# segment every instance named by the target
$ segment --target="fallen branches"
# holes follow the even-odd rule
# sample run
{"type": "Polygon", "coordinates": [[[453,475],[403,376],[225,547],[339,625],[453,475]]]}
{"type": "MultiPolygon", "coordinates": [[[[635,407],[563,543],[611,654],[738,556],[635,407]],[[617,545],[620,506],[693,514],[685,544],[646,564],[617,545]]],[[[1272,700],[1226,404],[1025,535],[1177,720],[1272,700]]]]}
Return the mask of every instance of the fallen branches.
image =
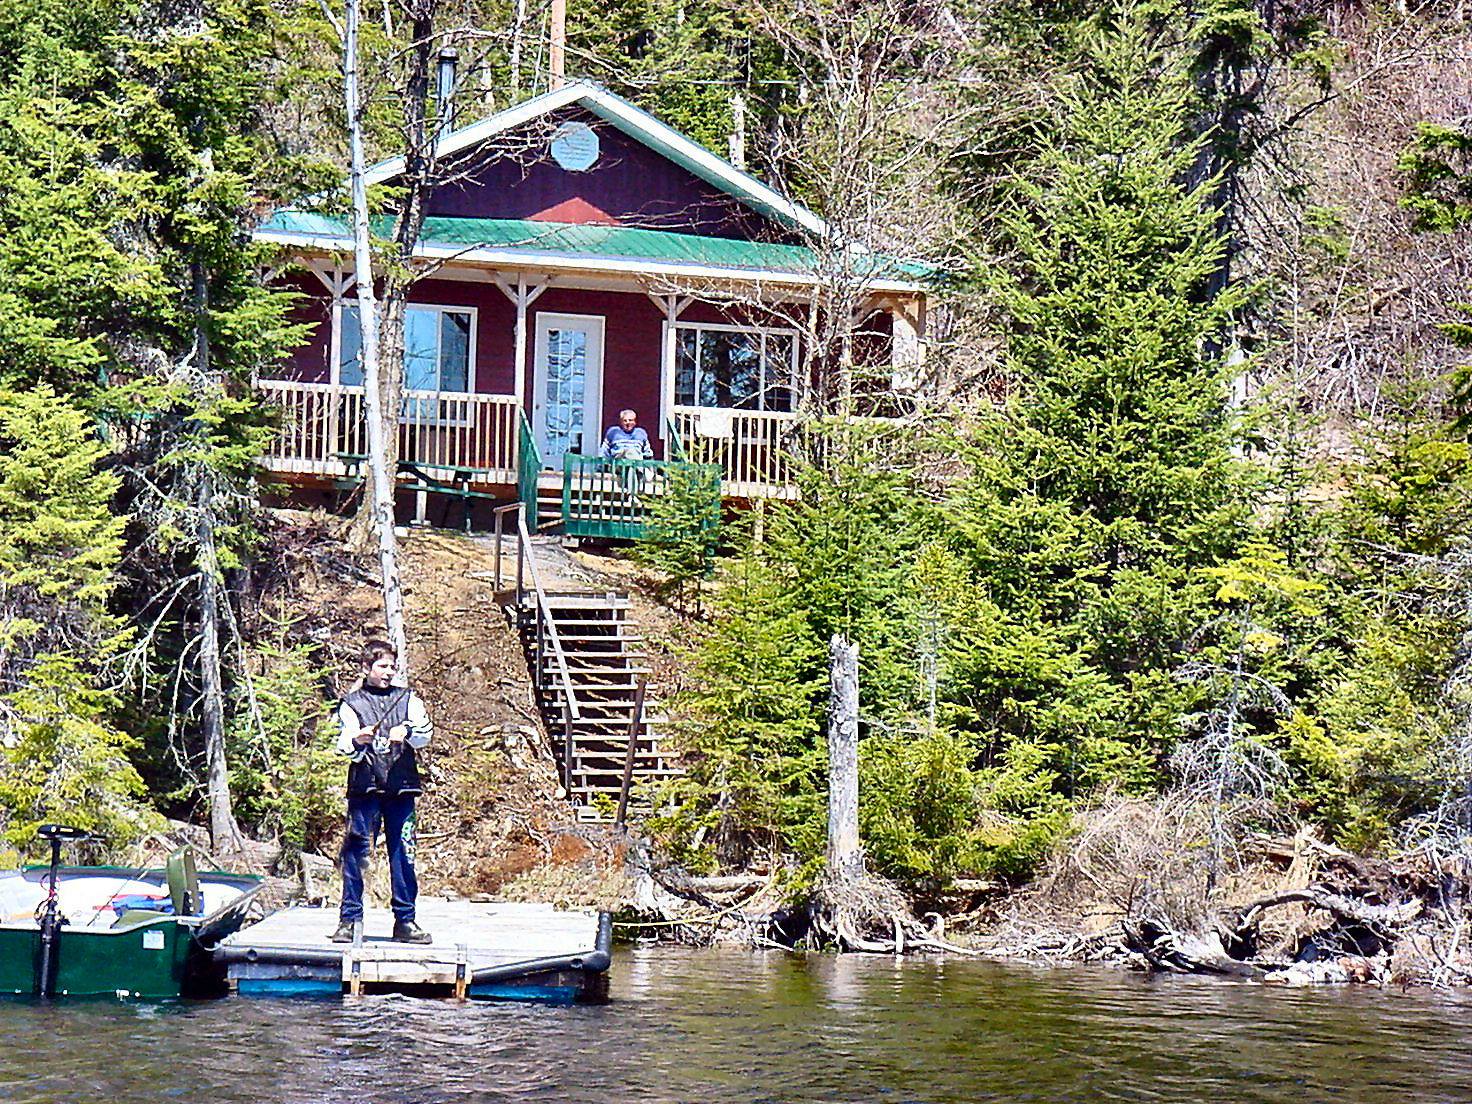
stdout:
{"type": "Polygon", "coordinates": [[[1033,886],[1002,901],[987,916],[991,929],[975,941],[987,956],[1049,961],[1110,961],[1142,970],[1251,978],[1283,984],[1359,983],[1443,986],[1472,984],[1472,844],[1423,845],[1386,858],[1356,855],[1321,840],[1306,826],[1291,834],[1271,831],[1280,822],[1271,806],[1243,804],[1232,811],[1234,827],[1214,881],[1201,863],[1202,817],[1186,800],[1119,799],[1084,815],[1077,831],[1053,858],[1048,873],[1033,886]]]}
{"type": "Polygon", "coordinates": [[[1262,914],[1268,909],[1291,903],[1301,903],[1330,913],[1340,920],[1364,925],[1387,937],[1393,937],[1394,933],[1422,914],[1425,902],[1412,899],[1389,905],[1374,905],[1361,900],[1314,886],[1265,895],[1252,902],[1243,911],[1236,926],[1239,932],[1255,926],[1262,914]]]}
{"type": "Polygon", "coordinates": [[[1224,948],[1220,937],[1213,933],[1205,935],[1178,932],[1157,921],[1143,920],[1136,923],[1123,924],[1127,947],[1141,955],[1152,968],[1163,971],[1253,978],[1262,972],[1262,967],[1230,957],[1224,948]]]}

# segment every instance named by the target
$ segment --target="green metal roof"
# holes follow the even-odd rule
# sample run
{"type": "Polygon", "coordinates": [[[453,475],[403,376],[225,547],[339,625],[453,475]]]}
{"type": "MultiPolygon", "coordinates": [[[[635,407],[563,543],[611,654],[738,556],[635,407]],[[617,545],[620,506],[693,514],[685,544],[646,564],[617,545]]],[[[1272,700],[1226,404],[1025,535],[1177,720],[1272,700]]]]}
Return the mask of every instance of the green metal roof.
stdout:
{"type": "MultiPolygon", "coordinates": [[[[426,217],[420,241],[424,245],[457,249],[472,248],[522,250],[532,253],[600,257],[809,275],[817,269],[817,257],[809,247],[626,227],[519,220],[426,217]]],[[[347,249],[352,238],[345,218],[281,209],[258,229],[263,233],[341,239],[347,249]]],[[[937,277],[932,267],[876,254],[858,254],[866,276],[882,279],[921,281],[937,277]]],[[[392,220],[386,216],[373,219],[374,234],[389,234],[392,220]]]]}

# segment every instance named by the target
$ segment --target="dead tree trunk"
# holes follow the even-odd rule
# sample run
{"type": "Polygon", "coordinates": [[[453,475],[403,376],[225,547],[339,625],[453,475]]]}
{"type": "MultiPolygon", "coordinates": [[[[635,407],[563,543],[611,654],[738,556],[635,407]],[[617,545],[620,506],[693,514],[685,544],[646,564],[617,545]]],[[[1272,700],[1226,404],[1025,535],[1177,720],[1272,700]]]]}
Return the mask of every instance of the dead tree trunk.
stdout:
{"type": "Polygon", "coordinates": [[[562,87],[565,82],[566,0],[551,0],[549,15],[549,90],[556,90],[562,87]]]}
{"type": "Polygon", "coordinates": [[[747,132],[745,94],[738,90],[732,97],[732,130],[728,145],[728,160],[738,168],[744,171],[746,166],[747,132]]]}
{"type": "Polygon", "coordinates": [[[829,790],[827,853],[828,877],[836,883],[853,880],[863,875],[864,861],[859,835],[858,759],[858,647],[840,634],[834,634],[830,644],[830,698],[828,724],[829,790]]]}
{"type": "Polygon", "coordinates": [[[225,708],[219,637],[221,586],[218,557],[214,536],[215,517],[212,507],[209,474],[202,471],[197,494],[198,522],[198,565],[201,593],[200,618],[201,727],[207,762],[207,794],[212,848],[216,854],[240,849],[240,833],[233,814],[225,741],[225,708]]]}
{"type": "MultiPolygon", "coordinates": [[[[240,832],[233,814],[225,739],[225,699],[219,633],[221,613],[221,572],[216,536],[218,521],[213,474],[207,464],[197,461],[190,466],[194,473],[194,506],[196,534],[196,569],[200,583],[200,721],[207,766],[206,800],[208,808],[212,849],[217,853],[239,851],[241,843],[240,832]]],[[[213,374],[207,327],[208,288],[202,264],[192,264],[192,295],[195,320],[194,349],[195,388],[201,407],[215,396],[206,396],[206,390],[222,386],[213,374]]]]}
{"type": "Polygon", "coordinates": [[[526,0],[515,0],[514,7],[512,41],[510,52],[511,90],[513,101],[521,95],[521,75],[524,33],[526,17],[526,0]]]}

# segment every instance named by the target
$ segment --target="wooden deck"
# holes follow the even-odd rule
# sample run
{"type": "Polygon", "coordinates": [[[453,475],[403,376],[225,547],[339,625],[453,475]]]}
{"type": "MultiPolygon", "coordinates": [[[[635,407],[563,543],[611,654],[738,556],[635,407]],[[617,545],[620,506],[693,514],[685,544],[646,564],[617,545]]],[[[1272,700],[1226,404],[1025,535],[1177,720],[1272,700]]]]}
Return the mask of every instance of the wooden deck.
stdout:
{"type": "Polygon", "coordinates": [[[608,916],[589,910],[558,910],[549,905],[511,902],[481,903],[420,898],[416,922],[434,937],[430,946],[392,942],[393,917],[387,909],[369,909],[366,914],[361,944],[333,944],[329,937],[339,924],[336,909],[297,907],[281,910],[225,939],[215,953],[225,963],[230,986],[237,992],[284,995],[395,990],[443,996],[565,1000],[599,999],[606,993],[605,973],[610,957],[608,916]]]}
{"type": "MultiPolygon", "coordinates": [[[[398,457],[420,467],[470,472],[469,490],[515,498],[525,447],[521,441],[526,417],[515,394],[407,391],[400,421],[398,457]]],[[[720,467],[723,494],[727,499],[792,498],[798,496],[789,446],[805,430],[797,413],[671,405],[666,416],[650,419],[649,434],[666,438],[666,459],[679,457],[720,467]]],[[[358,465],[345,458],[367,454],[363,387],[265,378],[257,383],[263,399],[279,410],[279,429],[260,460],[282,483],[330,488],[356,477],[358,465]]],[[[550,473],[560,492],[561,470],[550,473]]]]}

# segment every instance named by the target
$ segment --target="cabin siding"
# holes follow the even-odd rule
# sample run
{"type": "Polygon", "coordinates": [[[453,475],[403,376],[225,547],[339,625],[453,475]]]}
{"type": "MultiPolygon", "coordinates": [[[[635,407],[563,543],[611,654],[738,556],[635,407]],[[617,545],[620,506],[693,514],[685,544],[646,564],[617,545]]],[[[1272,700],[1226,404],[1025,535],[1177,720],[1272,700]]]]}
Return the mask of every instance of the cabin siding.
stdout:
{"type": "Polygon", "coordinates": [[[411,304],[469,307],[476,309],[474,392],[482,394],[514,394],[514,342],[515,308],[503,292],[493,284],[443,279],[426,279],[416,284],[411,293],[411,304]]]}
{"type": "MultiPolygon", "coordinates": [[[[595,315],[605,319],[603,402],[603,425],[612,424],[621,408],[634,407],[653,438],[662,428],[656,423],[661,401],[660,361],[662,349],[663,313],[645,294],[553,288],[542,294],[528,311],[526,380],[529,394],[534,377],[536,317],[541,313],[595,315]]],[[[474,389],[479,394],[513,394],[515,389],[514,352],[515,309],[500,289],[489,283],[428,278],[414,286],[410,303],[474,308],[477,313],[474,389]]],[[[304,382],[330,383],[331,299],[312,279],[289,281],[303,295],[291,310],[291,319],[310,326],[305,340],[271,378],[304,382]]],[[[733,313],[713,304],[696,303],[683,311],[680,321],[787,327],[791,322],[780,317],[748,311],[733,313]]]]}
{"type": "Polygon", "coordinates": [[[283,279],[282,284],[297,296],[286,314],[290,323],[308,326],[304,340],[281,364],[277,370],[267,373],[268,377],[296,382],[330,383],[331,300],[320,282],[309,274],[293,274],[283,279]]]}

